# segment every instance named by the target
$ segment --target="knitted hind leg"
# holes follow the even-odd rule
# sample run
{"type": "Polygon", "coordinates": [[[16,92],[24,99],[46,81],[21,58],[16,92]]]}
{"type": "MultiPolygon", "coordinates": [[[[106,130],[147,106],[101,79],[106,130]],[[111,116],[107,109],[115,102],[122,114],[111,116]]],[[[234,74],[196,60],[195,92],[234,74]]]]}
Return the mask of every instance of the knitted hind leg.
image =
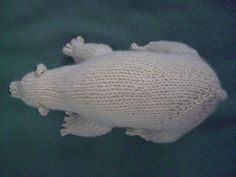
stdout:
{"type": "Polygon", "coordinates": [[[66,45],[62,50],[64,54],[70,56],[74,59],[75,63],[80,63],[82,62],[96,57],[99,56],[105,55],[112,52],[112,49],[108,46],[104,44],[86,43],[85,43],[83,38],[80,36],[77,37],[71,40],[72,41],[66,44],[66,45]]]}
{"type": "Polygon", "coordinates": [[[178,42],[160,41],[153,41],[143,46],[139,46],[135,43],[131,44],[131,50],[141,50],[155,52],[163,53],[176,54],[198,56],[198,54],[196,50],[183,43],[178,42]]]}
{"type": "Polygon", "coordinates": [[[182,136],[182,132],[180,135],[178,132],[173,132],[162,130],[153,130],[141,129],[137,129],[127,128],[126,133],[127,135],[132,136],[138,136],[148,141],[152,141],[156,143],[170,143],[175,141],[181,137],[182,136]]]}

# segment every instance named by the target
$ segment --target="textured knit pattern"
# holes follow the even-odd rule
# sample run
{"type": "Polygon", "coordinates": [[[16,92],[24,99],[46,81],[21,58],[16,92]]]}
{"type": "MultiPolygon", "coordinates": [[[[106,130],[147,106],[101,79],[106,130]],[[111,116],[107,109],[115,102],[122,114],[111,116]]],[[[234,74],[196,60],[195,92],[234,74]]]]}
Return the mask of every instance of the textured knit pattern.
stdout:
{"type": "Polygon", "coordinates": [[[120,51],[114,52],[105,45],[98,44],[86,45],[81,38],[77,39],[77,44],[75,39],[63,49],[64,53],[73,57],[77,61],[82,59],[86,61],[76,65],[62,67],[57,69],[48,70],[41,65],[37,68],[38,72],[26,75],[21,81],[13,82],[10,87],[13,96],[20,98],[27,104],[38,108],[41,115],[46,115],[50,109],[55,109],[67,111],[74,113],[66,117],[64,127],[61,131],[62,135],[71,134],[88,137],[100,136],[109,132],[114,127],[127,127],[127,135],[137,135],[147,140],[163,143],[175,141],[185,133],[199,124],[215,110],[219,102],[226,98],[226,93],[221,87],[217,76],[207,63],[202,60],[195,50],[190,48],[184,44],[172,42],[153,42],[141,48],[136,44],[132,44],[131,49],[134,51],[120,51]],[[95,56],[89,60],[88,56],[95,56]]]}

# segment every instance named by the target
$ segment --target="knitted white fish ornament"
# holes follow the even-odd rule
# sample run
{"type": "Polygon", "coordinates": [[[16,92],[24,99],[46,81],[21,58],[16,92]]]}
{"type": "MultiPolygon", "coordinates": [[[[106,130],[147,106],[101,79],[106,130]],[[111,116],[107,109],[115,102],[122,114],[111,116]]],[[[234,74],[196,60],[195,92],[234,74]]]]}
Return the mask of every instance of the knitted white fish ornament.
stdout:
{"type": "Polygon", "coordinates": [[[71,56],[77,64],[49,70],[42,64],[37,65],[36,71],[28,74],[19,81],[15,81],[10,84],[10,92],[12,96],[21,99],[28,105],[37,108],[41,115],[46,116],[50,109],[66,111],[66,115],[61,133],[62,136],[69,134],[85,137],[94,137],[103,135],[109,132],[115,127],[121,127],[126,128],[126,134],[132,136],[136,135],[156,143],[168,143],[176,141],[184,134],[198,125],[212,113],[216,108],[219,102],[224,100],[227,96],[227,92],[222,89],[216,74],[211,68],[199,55],[197,51],[182,43],[177,42],[159,41],[153,41],[142,47],[133,42],[129,51],[114,51],[108,46],[103,44],[85,43],[83,37],[77,37],[67,44],[63,49],[64,54],[71,56]]]}

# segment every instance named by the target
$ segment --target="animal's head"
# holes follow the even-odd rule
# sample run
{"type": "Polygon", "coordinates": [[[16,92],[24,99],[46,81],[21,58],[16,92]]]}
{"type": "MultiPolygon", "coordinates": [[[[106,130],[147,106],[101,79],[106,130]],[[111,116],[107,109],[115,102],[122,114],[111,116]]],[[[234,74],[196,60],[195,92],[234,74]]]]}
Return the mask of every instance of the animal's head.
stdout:
{"type": "Polygon", "coordinates": [[[41,76],[47,71],[47,70],[46,66],[42,64],[38,64],[36,68],[36,71],[34,72],[29,73],[22,78],[22,80],[18,81],[14,81],[10,83],[9,90],[12,96],[20,99],[24,101],[27,105],[37,108],[40,114],[44,116],[45,116],[48,114],[49,110],[40,103],[41,97],[42,94],[40,90],[45,88],[41,88],[41,85],[39,81],[41,76]]]}

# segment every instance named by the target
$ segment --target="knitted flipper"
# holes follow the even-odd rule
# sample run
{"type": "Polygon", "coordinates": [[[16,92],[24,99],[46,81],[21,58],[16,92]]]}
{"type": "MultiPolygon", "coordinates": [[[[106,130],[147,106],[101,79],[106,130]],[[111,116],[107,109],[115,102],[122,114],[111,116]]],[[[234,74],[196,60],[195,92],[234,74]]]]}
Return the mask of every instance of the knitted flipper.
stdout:
{"type": "Polygon", "coordinates": [[[80,36],[77,37],[71,40],[71,42],[66,44],[66,45],[62,50],[64,54],[70,56],[74,59],[75,63],[80,63],[87,60],[100,56],[105,55],[109,53],[112,53],[112,49],[108,46],[104,44],[85,43],[84,44],[84,39],[80,36]]]}
{"type": "Polygon", "coordinates": [[[85,137],[93,137],[100,136],[106,134],[112,130],[112,127],[101,125],[95,122],[91,121],[76,114],[72,114],[67,116],[64,118],[65,123],[63,123],[63,129],[61,129],[61,136],[66,136],[64,135],[70,134],[85,137]]]}

